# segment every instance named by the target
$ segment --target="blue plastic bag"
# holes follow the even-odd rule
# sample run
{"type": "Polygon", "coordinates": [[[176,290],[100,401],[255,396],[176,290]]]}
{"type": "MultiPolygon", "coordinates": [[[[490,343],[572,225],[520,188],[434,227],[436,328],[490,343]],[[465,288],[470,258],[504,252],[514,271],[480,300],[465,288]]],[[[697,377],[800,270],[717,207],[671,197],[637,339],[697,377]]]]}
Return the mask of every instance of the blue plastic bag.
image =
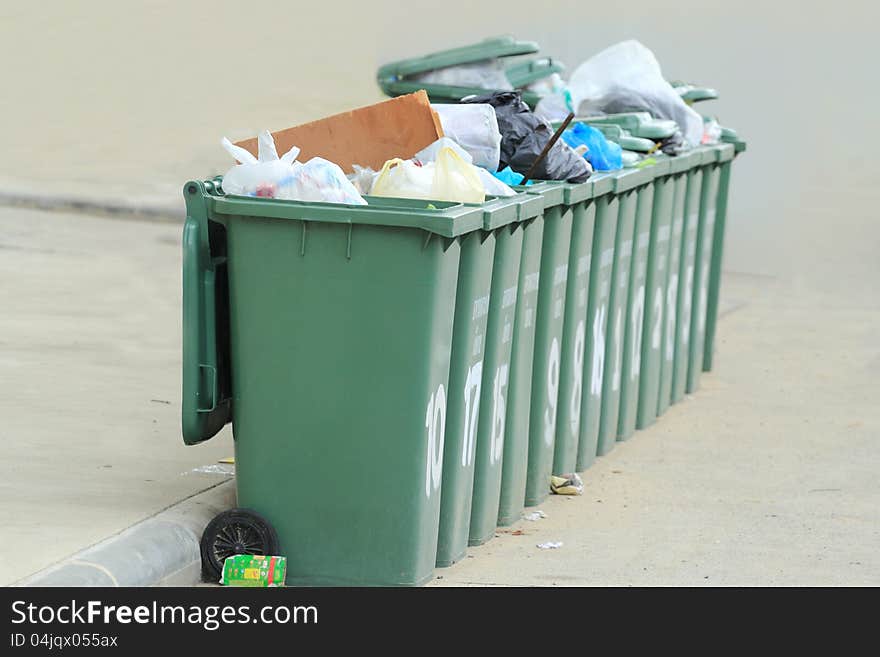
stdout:
{"type": "MultiPolygon", "coordinates": [[[[507,167],[502,170],[495,172],[491,172],[494,176],[509,186],[519,185],[522,181],[524,177],[523,175],[513,170],[509,167],[507,167]]],[[[526,184],[531,184],[531,180],[526,184]]]]}
{"type": "Polygon", "coordinates": [[[576,123],[574,127],[564,132],[562,138],[570,147],[575,148],[584,145],[588,148],[584,156],[596,171],[610,171],[622,168],[622,150],[619,144],[607,140],[602,132],[595,128],[584,123],[576,123]]]}

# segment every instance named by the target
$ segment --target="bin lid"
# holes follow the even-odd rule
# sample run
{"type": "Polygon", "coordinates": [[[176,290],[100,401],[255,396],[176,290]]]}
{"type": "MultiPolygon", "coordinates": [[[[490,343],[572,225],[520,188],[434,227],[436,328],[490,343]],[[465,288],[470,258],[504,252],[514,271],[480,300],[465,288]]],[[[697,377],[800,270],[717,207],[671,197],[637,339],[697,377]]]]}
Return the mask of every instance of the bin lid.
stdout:
{"type": "MultiPolygon", "coordinates": [[[[589,179],[593,185],[593,197],[596,198],[614,191],[614,182],[617,170],[614,171],[604,171],[594,172],[589,179]]],[[[626,156],[628,152],[633,158],[633,163],[637,162],[639,158],[636,154],[628,151],[624,151],[623,155],[626,156]]]]}
{"type": "Polygon", "coordinates": [[[654,172],[649,165],[641,168],[627,168],[614,172],[614,191],[617,193],[622,193],[653,180],[654,176],[654,172]]]}
{"type": "Polygon", "coordinates": [[[625,150],[633,151],[642,153],[651,151],[655,147],[655,143],[649,139],[638,137],[634,137],[627,131],[615,124],[600,124],[593,125],[601,131],[606,138],[619,144],[625,150]]]}
{"type": "Polygon", "coordinates": [[[532,184],[511,186],[514,190],[531,194],[541,195],[543,199],[543,205],[544,209],[549,209],[562,204],[565,202],[565,190],[563,181],[536,181],[532,184]]]}
{"type": "Polygon", "coordinates": [[[537,58],[535,59],[529,59],[512,64],[505,69],[505,73],[509,81],[514,88],[521,88],[556,73],[560,73],[565,70],[564,64],[551,58],[537,58]]]}
{"type": "Polygon", "coordinates": [[[717,99],[719,96],[718,92],[714,88],[704,87],[678,80],[668,82],[679,96],[689,105],[698,102],[717,99]]]}
{"type": "Polygon", "coordinates": [[[383,80],[395,80],[405,77],[434,70],[492,59],[518,55],[533,54],[539,50],[538,43],[516,40],[512,35],[489,38],[474,44],[433,53],[419,57],[401,60],[384,65],[378,71],[377,75],[381,84],[383,80]]]}
{"type": "Polygon", "coordinates": [[[627,112],[595,117],[588,117],[577,119],[593,125],[604,124],[615,124],[628,131],[635,137],[654,139],[664,139],[674,134],[678,127],[675,121],[654,118],[647,112],[627,112]]]}

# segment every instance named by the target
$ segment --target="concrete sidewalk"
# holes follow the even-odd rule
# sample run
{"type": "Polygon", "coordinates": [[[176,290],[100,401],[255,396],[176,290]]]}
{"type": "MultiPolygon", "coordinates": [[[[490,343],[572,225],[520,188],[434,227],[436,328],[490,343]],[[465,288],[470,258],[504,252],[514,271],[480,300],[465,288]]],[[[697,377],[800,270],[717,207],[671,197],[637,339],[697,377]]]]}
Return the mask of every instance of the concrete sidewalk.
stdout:
{"type": "Polygon", "coordinates": [[[0,208],[0,396],[4,400],[0,439],[5,455],[0,461],[0,521],[5,539],[0,546],[0,560],[16,567],[0,573],[0,585],[11,583],[151,516],[173,504],[228,478],[224,475],[196,473],[193,469],[233,454],[229,431],[202,446],[186,448],[180,437],[180,245],[181,225],[119,220],[33,211],[20,208],[0,208]]]}

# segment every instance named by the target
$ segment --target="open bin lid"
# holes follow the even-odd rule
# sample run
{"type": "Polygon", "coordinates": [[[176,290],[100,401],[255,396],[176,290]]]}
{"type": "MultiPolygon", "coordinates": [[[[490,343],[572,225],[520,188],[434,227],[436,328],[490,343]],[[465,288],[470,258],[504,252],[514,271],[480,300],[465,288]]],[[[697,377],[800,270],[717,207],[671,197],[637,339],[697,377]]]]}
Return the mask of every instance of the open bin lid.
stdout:
{"type": "Polygon", "coordinates": [[[603,123],[593,124],[589,124],[601,131],[606,138],[619,144],[625,150],[640,152],[648,152],[655,148],[655,143],[650,139],[632,136],[629,132],[617,124],[609,123],[603,123]]]}
{"type": "Polygon", "coordinates": [[[673,135],[678,127],[675,121],[654,118],[647,112],[626,112],[594,117],[586,117],[577,119],[592,125],[605,124],[618,125],[635,137],[651,139],[664,139],[673,135]]]}
{"type": "Polygon", "coordinates": [[[689,105],[698,102],[717,99],[719,95],[716,89],[706,87],[702,87],[678,81],[675,81],[670,83],[682,99],[689,105]]]}
{"type": "Polygon", "coordinates": [[[513,87],[519,89],[527,86],[532,83],[545,78],[555,73],[560,73],[565,70],[564,64],[551,58],[539,58],[535,59],[529,59],[512,64],[505,69],[505,73],[509,81],[513,87]]]}
{"type": "MultiPolygon", "coordinates": [[[[493,91],[492,89],[432,84],[406,78],[431,71],[505,57],[533,54],[540,49],[537,43],[526,41],[519,41],[510,36],[490,38],[472,45],[437,52],[420,57],[401,60],[387,64],[379,68],[377,75],[378,83],[383,92],[390,96],[398,96],[424,89],[433,102],[458,102],[461,98],[471,95],[479,95],[493,91]]],[[[525,103],[534,106],[540,99],[537,95],[527,92],[522,95],[525,103]]]]}

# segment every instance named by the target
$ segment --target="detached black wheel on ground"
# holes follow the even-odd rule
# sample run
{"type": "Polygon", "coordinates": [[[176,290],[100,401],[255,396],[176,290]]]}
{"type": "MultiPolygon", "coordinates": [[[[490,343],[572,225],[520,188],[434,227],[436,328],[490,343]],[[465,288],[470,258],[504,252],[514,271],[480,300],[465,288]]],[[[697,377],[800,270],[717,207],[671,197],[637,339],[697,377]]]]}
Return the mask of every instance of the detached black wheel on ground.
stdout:
{"type": "Polygon", "coordinates": [[[242,554],[265,555],[270,556],[277,555],[279,547],[277,534],[273,527],[262,517],[252,510],[237,508],[223,512],[215,517],[205,528],[200,542],[203,577],[205,581],[218,582],[222,572],[224,562],[227,557],[242,554]]]}

